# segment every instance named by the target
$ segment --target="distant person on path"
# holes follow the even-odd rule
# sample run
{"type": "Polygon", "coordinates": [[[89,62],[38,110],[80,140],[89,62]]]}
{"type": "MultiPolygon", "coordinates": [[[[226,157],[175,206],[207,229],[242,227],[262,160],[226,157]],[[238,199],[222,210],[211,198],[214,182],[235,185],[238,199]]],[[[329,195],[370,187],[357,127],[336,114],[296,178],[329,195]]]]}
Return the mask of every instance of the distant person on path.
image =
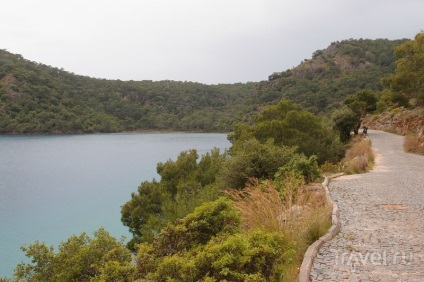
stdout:
{"type": "Polygon", "coordinates": [[[367,132],[368,128],[365,124],[363,127],[363,134],[366,135],[367,135],[367,132]]]}

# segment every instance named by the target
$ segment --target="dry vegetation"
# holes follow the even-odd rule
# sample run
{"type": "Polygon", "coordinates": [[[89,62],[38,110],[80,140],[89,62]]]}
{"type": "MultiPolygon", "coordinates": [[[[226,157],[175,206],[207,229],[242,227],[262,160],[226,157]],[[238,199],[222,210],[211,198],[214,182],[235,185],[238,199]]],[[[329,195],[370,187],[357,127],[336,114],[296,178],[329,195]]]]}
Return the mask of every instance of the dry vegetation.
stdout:
{"type": "Polygon", "coordinates": [[[367,172],[373,166],[374,162],[375,155],[372,149],[371,142],[368,138],[362,136],[364,135],[358,135],[351,139],[350,148],[346,151],[345,158],[343,161],[344,167],[343,171],[347,174],[355,174],[367,172]]]}
{"type": "Polygon", "coordinates": [[[424,155],[424,135],[420,137],[415,135],[407,135],[405,138],[403,146],[405,151],[409,153],[413,153],[421,155],[424,155]]]}
{"type": "Polygon", "coordinates": [[[283,272],[283,276],[286,281],[295,281],[304,254],[309,245],[325,234],[331,225],[331,208],[326,204],[325,192],[321,189],[316,191],[309,186],[303,185],[298,185],[297,179],[289,177],[284,182],[285,192],[283,196],[279,191],[279,187],[275,187],[277,184],[269,180],[260,182],[256,179],[252,179],[245,189],[241,190],[228,190],[227,193],[233,199],[233,203],[239,211],[242,217],[242,227],[247,231],[251,231],[259,229],[272,232],[278,231],[283,233],[288,240],[294,242],[296,247],[296,259],[292,264],[284,266],[283,272]]]}

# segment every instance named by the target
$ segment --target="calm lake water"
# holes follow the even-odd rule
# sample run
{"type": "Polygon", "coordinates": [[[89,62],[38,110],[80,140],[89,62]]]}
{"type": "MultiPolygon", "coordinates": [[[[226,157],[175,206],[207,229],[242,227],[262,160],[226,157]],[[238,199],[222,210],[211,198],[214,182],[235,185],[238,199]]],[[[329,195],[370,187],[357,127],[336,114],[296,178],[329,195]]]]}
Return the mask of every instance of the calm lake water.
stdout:
{"type": "Polygon", "coordinates": [[[85,231],[91,236],[93,231],[102,226],[115,237],[130,236],[126,227],[120,223],[120,206],[130,199],[130,193],[136,191],[141,181],[157,179],[156,164],[171,159],[175,160],[181,151],[194,148],[201,155],[216,147],[222,150],[230,146],[225,134],[156,133],[154,134],[118,134],[66,135],[0,136],[0,276],[11,276],[17,263],[25,259],[24,253],[19,249],[21,245],[31,243],[37,240],[56,246],[73,234],[78,234],[85,231]]]}

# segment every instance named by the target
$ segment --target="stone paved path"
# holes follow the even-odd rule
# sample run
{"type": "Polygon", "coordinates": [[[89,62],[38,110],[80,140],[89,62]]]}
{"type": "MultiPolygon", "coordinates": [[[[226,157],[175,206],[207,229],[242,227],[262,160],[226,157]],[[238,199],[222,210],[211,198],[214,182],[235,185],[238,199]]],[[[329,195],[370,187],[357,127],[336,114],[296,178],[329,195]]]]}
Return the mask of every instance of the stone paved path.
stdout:
{"type": "Polygon", "coordinates": [[[311,274],[311,281],[424,281],[424,157],[402,152],[403,137],[378,131],[369,131],[369,136],[377,155],[375,168],[369,173],[351,176],[344,176],[333,180],[329,187],[332,198],[336,201],[340,209],[341,231],[336,237],[324,244],[317,256],[311,274]]]}

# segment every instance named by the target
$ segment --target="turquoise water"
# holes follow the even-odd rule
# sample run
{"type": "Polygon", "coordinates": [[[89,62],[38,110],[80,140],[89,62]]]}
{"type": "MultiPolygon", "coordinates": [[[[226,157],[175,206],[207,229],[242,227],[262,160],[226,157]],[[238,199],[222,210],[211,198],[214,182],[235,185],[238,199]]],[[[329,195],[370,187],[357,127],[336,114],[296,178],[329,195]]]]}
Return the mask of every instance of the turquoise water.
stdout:
{"type": "Polygon", "coordinates": [[[216,147],[224,150],[230,146],[225,134],[157,133],[153,134],[121,134],[0,136],[0,276],[11,276],[17,263],[25,259],[24,253],[19,249],[20,245],[31,243],[37,240],[56,246],[73,234],[78,234],[86,230],[91,236],[93,231],[103,226],[115,237],[130,237],[127,228],[120,223],[120,206],[130,199],[130,194],[135,191],[142,181],[158,178],[156,171],[156,164],[171,159],[175,160],[181,151],[196,148],[199,154],[203,154],[216,147]]]}

